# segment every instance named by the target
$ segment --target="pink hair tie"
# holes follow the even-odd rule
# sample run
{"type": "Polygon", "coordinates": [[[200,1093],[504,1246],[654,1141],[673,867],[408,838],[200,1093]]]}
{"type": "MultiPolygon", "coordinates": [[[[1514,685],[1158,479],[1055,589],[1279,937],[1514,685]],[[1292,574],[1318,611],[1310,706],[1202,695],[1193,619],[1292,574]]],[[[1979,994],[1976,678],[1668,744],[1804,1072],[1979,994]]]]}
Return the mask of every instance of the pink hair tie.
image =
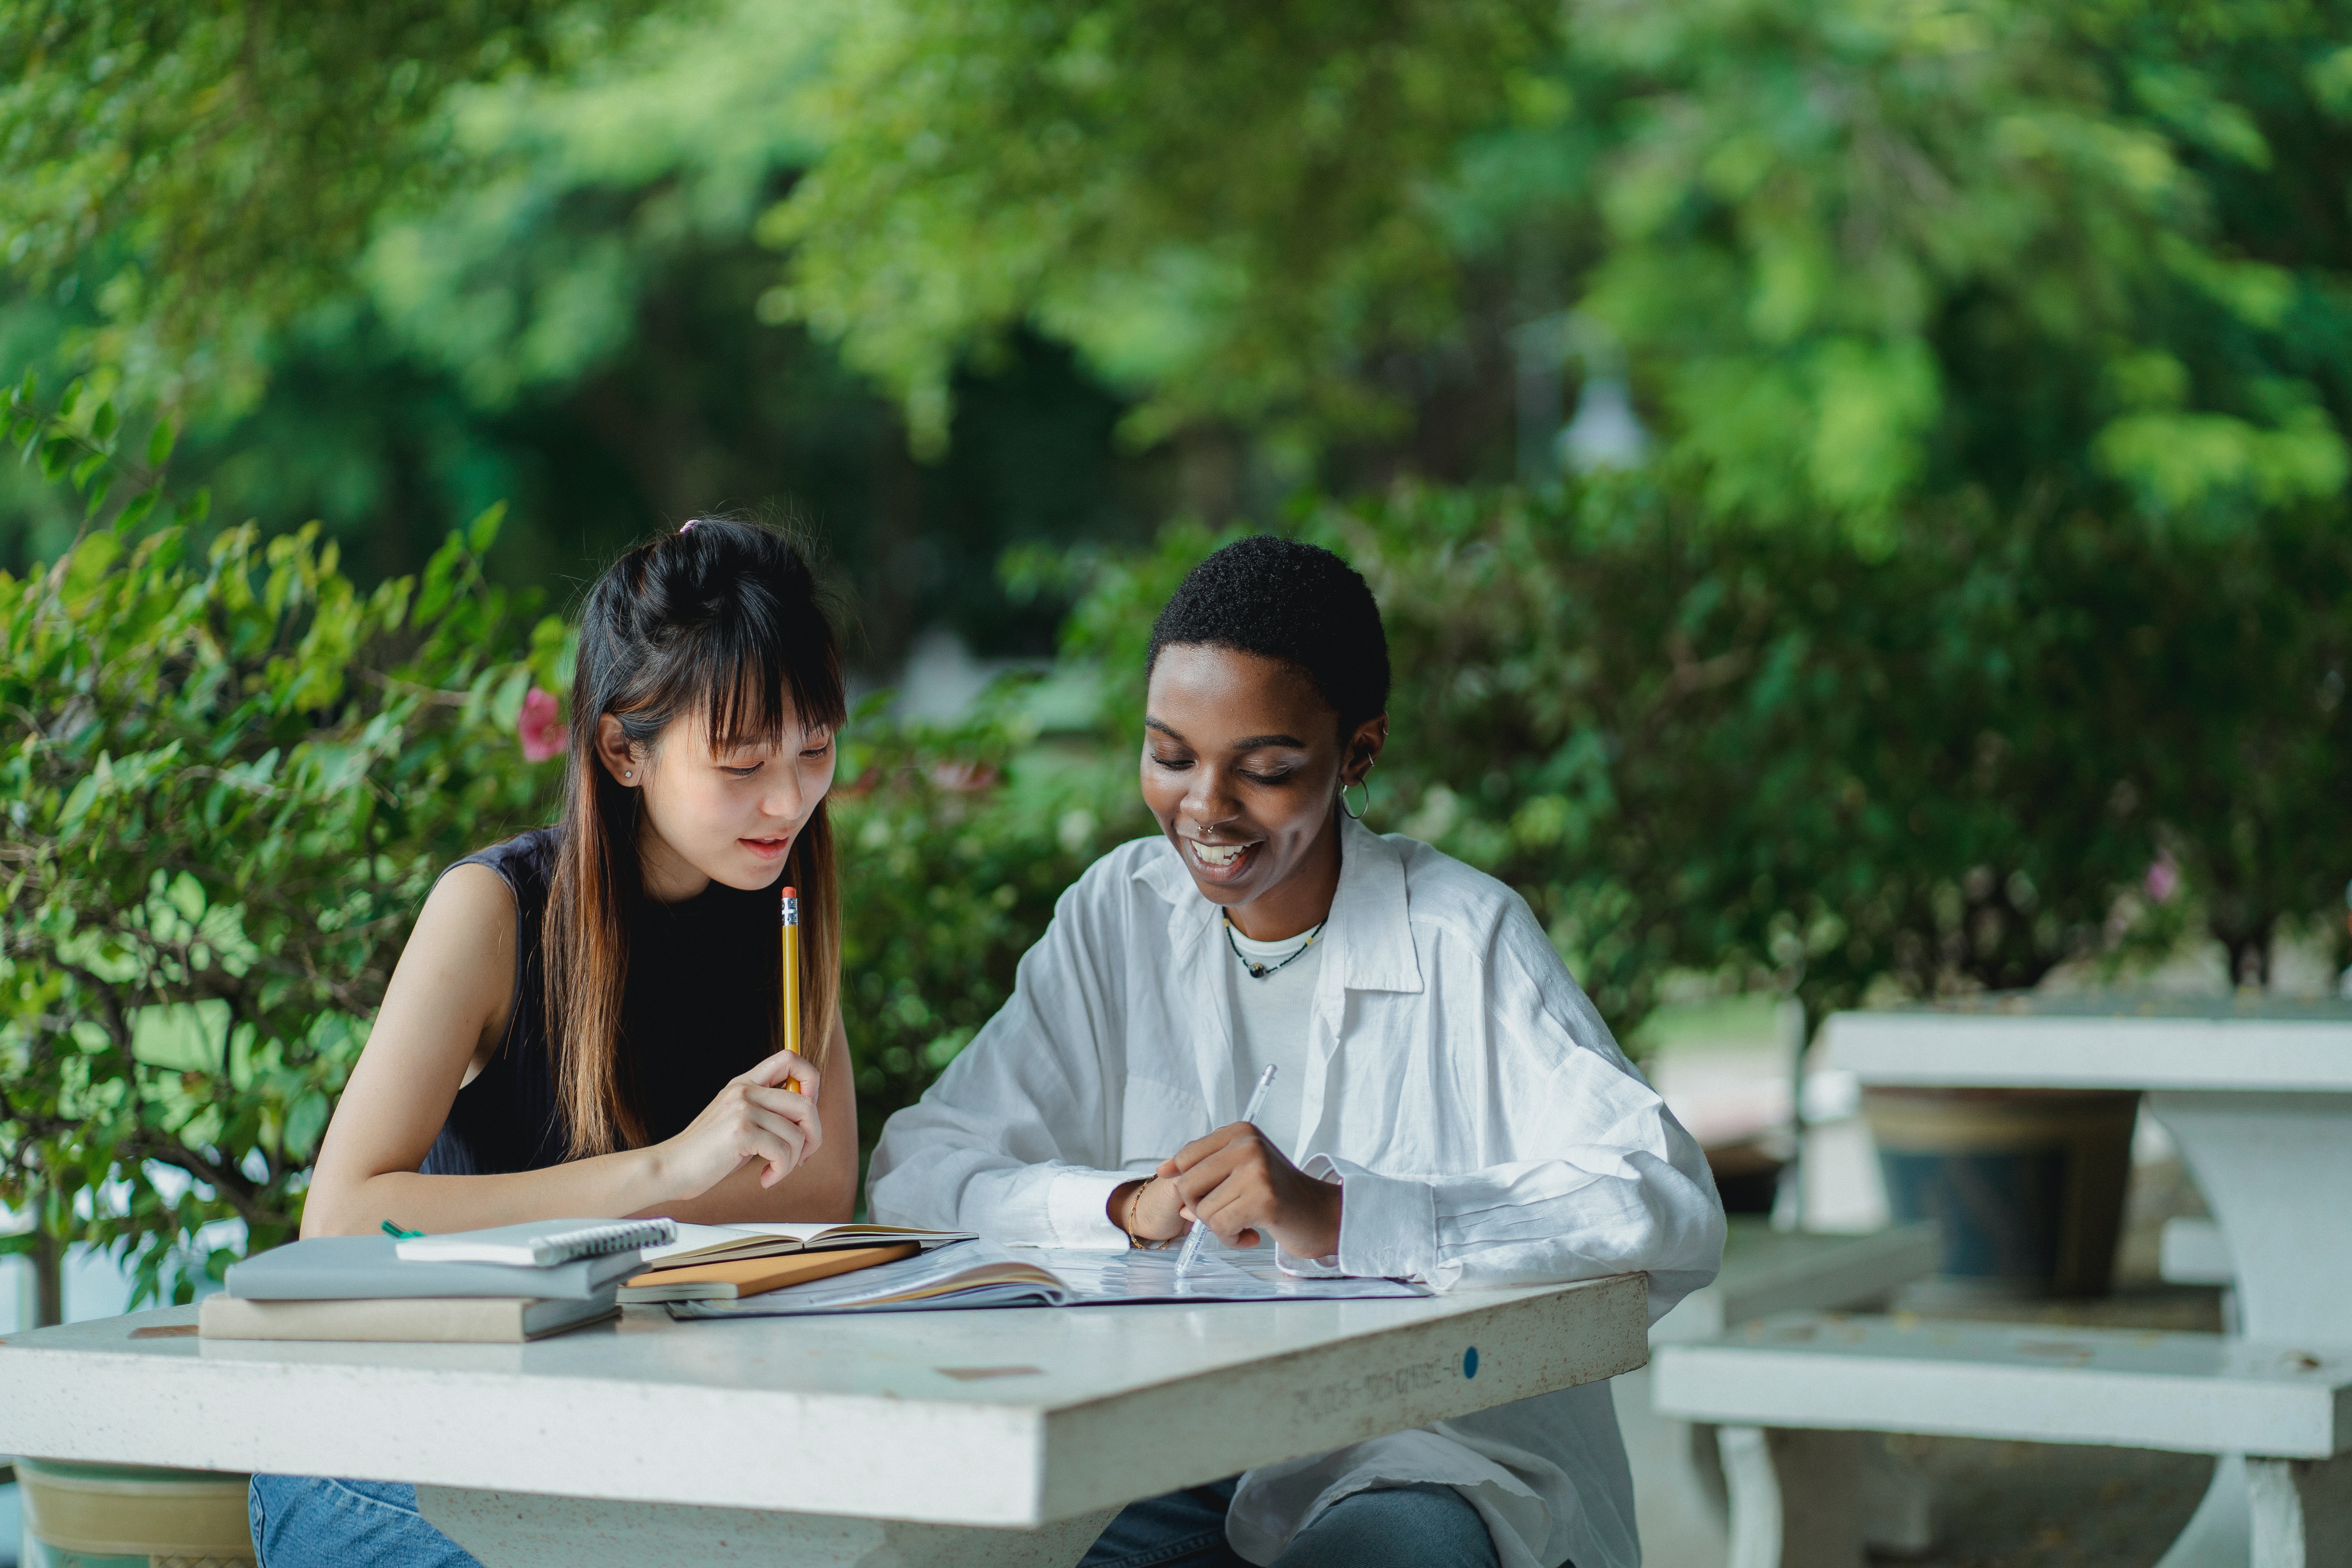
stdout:
{"type": "Polygon", "coordinates": [[[682,524],[678,531],[681,534],[692,529],[700,519],[690,519],[682,524]]]}

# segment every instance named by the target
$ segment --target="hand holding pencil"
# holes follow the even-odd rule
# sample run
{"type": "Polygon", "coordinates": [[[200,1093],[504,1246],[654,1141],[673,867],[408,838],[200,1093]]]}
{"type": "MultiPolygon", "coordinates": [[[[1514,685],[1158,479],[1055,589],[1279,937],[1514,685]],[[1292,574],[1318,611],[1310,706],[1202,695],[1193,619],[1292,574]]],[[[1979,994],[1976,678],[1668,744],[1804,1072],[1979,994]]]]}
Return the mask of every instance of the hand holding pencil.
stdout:
{"type": "Polygon", "coordinates": [[[758,1184],[771,1189],[822,1147],[824,1137],[815,1100],[820,1091],[818,1069],[798,1056],[779,1049],[731,1080],[683,1131],[662,1142],[635,1152],[653,1161],[662,1201],[697,1196],[752,1162],[764,1166],[758,1184]]]}
{"type": "Polygon", "coordinates": [[[801,1055],[803,1022],[799,993],[799,913],[796,889],[784,888],[782,898],[781,1047],[731,1080],[683,1132],[646,1152],[657,1157],[668,1197],[696,1197],[751,1162],[762,1165],[759,1185],[770,1189],[823,1146],[823,1130],[815,1101],[820,1089],[818,1068],[801,1055]]]}

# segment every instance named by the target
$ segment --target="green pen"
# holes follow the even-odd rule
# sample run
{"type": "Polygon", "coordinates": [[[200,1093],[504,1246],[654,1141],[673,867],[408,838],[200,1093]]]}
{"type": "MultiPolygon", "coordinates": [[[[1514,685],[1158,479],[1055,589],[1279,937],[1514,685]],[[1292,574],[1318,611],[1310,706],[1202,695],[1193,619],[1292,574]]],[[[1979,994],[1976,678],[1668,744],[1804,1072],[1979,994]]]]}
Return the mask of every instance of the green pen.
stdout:
{"type": "Polygon", "coordinates": [[[389,1219],[382,1221],[381,1229],[397,1241],[423,1237],[425,1233],[419,1230],[411,1230],[404,1229],[389,1219]]]}

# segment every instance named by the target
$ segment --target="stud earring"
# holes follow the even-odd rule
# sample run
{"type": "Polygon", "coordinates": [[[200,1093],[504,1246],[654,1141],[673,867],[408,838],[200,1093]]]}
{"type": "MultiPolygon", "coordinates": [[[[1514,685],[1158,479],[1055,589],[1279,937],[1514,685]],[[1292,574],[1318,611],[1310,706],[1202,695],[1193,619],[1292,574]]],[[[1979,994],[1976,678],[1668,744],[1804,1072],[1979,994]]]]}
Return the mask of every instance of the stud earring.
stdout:
{"type": "Polygon", "coordinates": [[[625,780],[634,781],[634,772],[625,772],[625,780]]]}

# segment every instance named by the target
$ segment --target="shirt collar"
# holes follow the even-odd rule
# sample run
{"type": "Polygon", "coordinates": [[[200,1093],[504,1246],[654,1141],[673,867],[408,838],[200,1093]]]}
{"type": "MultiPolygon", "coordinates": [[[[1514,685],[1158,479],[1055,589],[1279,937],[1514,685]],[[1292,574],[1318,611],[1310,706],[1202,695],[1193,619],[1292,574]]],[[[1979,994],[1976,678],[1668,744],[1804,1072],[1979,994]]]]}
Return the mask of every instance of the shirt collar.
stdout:
{"type": "MultiPolygon", "coordinates": [[[[1409,892],[1401,847],[1344,816],[1340,824],[1342,870],[1321,944],[1328,950],[1322,963],[1341,986],[1356,990],[1419,993],[1423,986],[1409,920],[1409,892]]],[[[1218,907],[1200,895],[1175,848],[1162,838],[1163,853],[1147,857],[1133,874],[1171,905],[1171,933],[1182,955],[1217,927],[1218,907]]]]}

